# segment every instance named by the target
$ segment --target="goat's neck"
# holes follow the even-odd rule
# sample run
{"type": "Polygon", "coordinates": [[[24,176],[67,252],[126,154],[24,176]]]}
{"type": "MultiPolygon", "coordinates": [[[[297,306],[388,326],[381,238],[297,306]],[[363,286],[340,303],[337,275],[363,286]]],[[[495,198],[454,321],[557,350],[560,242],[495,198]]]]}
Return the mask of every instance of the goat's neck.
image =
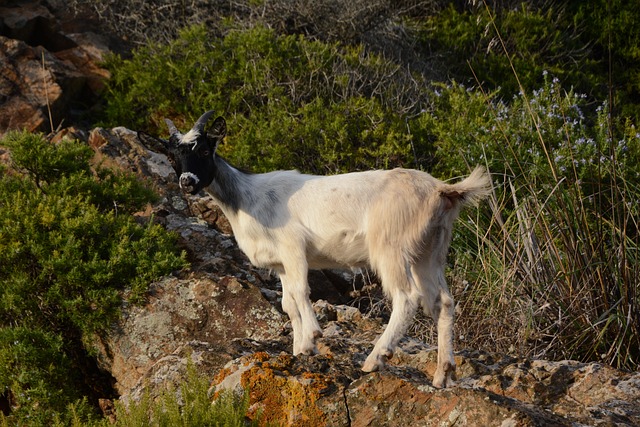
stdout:
{"type": "Polygon", "coordinates": [[[222,158],[215,156],[215,174],[213,180],[206,190],[210,194],[218,201],[225,214],[234,214],[243,207],[249,205],[252,194],[249,183],[251,175],[235,168],[229,164],[222,158]]]}

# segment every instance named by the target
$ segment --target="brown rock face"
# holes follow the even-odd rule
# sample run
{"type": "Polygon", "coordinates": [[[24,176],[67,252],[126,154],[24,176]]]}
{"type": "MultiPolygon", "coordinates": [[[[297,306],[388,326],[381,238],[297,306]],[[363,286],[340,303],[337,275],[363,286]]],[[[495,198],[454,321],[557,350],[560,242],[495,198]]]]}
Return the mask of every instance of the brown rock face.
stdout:
{"type": "Polygon", "coordinates": [[[0,62],[2,69],[0,76],[0,136],[9,130],[21,129],[50,132],[58,128],[69,115],[75,104],[80,104],[87,108],[102,88],[104,80],[110,74],[98,65],[104,53],[108,51],[106,39],[93,33],[64,33],[57,19],[48,8],[38,2],[19,2],[0,7],[0,62]]]}
{"type": "Polygon", "coordinates": [[[279,334],[284,322],[283,316],[262,296],[259,289],[229,275],[216,281],[204,274],[181,279],[169,277],[152,285],[147,304],[142,307],[131,307],[126,309],[124,317],[109,336],[101,338],[100,343],[102,367],[110,372],[116,380],[116,389],[120,394],[138,396],[145,383],[164,383],[178,381],[190,358],[201,369],[207,369],[211,372],[222,367],[231,357],[232,351],[229,345],[235,338],[246,338],[260,341],[279,334]]]}
{"type": "MultiPolygon", "coordinates": [[[[476,352],[460,352],[456,358],[464,372],[456,386],[442,390],[433,388],[426,367],[414,368],[398,364],[383,372],[364,374],[357,370],[358,362],[368,347],[357,334],[348,338],[349,346],[342,347],[322,341],[334,350],[325,355],[293,357],[283,353],[259,352],[236,359],[227,365],[214,382],[215,390],[249,388],[253,412],[261,412],[265,422],[273,422],[294,426],[423,426],[446,425],[469,426],[637,426],[640,421],[640,373],[625,373],[595,364],[585,364],[569,361],[533,363],[529,361],[476,352]],[[526,366],[527,374],[515,379],[510,375],[526,366]]],[[[413,348],[406,356],[425,361],[436,357],[436,352],[424,346],[421,350],[407,340],[403,346],[413,348]]],[[[324,329],[333,329],[335,325],[329,322],[324,329]]]]}
{"type": "Polygon", "coordinates": [[[3,101],[0,107],[0,131],[23,128],[30,131],[44,129],[48,120],[46,110],[50,109],[52,115],[59,117],[61,105],[64,104],[63,91],[57,76],[66,76],[67,82],[72,86],[82,86],[81,76],[55,59],[52,55],[43,49],[31,47],[22,41],[0,37],[0,60],[3,65],[3,72],[0,81],[0,96],[3,101]]]}

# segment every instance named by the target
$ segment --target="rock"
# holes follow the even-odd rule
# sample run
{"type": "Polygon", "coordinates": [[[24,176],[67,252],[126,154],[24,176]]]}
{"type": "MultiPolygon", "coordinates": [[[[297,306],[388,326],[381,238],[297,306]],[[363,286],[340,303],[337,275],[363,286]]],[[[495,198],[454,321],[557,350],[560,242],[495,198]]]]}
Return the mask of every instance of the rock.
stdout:
{"type": "Polygon", "coordinates": [[[8,2],[9,4],[0,8],[2,36],[23,41],[31,46],[41,46],[45,49],[51,52],[55,52],[71,48],[76,47],[75,43],[60,32],[60,27],[55,17],[46,6],[37,1],[25,1],[18,3],[8,2]]]}
{"type": "MultiPolygon", "coordinates": [[[[82,33],[65,33],[57,16],[52,13],[49,2],[12,2],[0,8],[0,62],[2,66],[2,76],[0,80],[0,137],[9,130],[20,130],[52,132],[62,125],[64,121],[73,116],[75,103],[90,106],[102,89],[105,79],[109,77],[108,71],[99,65],[109,48],[108,38],[89,31],[82,33]]],[[[68,8],[62,3],[61,8],[68,8]]]]}
{"type": "Polygon", "coordinates": [[[400,346],[400,358],[394,357],[386,371],[366,374],[357,369],[370,347],[365,336],[358,333],[358,325],[343,322],[339,329],[356,333],[346,338],[326,338],[328,330],[335,330],[335,322],[328,322],[324,328],[325,337],[320,341],[331,350],[322,355],[294,357],[284,353],[262,351],[236,359],[226,365],[213,383],[214,398],[224,389],[239,390],[249,388],[251,408],[254,413],[261,412],[265,422],[277,422],[287,425],[322,426],[429,426],[433,425],[566,426],[586,425],[603,426],[636,426],[640,421],[640,373],[625,373],[596,364],[585,364],[572,361],[529,361],[480,352],[461,352],[456,355],[460,376],[456,386],[444,390],[435,389],[431,383],[437,352],[409,339],[400,346]],[[422,361],[416,367],[405,364],[408,358],[422,361]]]}
{"type": "Polygon", "coordinates": [[[54,57],[51,53],[39,47],[32,47],[21,41],[0,37],[0,61],[3,65],[3,76],[0,80],[0,98],[3,102],[0,106],[0,135],[10,129],[25,129],[29,131],[44,130],[49,126],[49,130],[59,124],[70,101],[74,96],[78,95],[85,82],[84,77],[72,67],[54,57]]]}
{"type": "Polygon", "coordinates": [[[226,363],[233,354],[229,344],[234,338],[245,338],[260,341],[279,335],[285,321],[283,315],[264,299],[258,288],[236,278],[227,276],[215,281],[206,275],[195,274],[187,278],[168,277],[151,285],[147,303],[143,306],[126,307],[121,322],[106,336],[96,340],[96,346],[99,350],[99,361],[102,368],[110,372],[116,381],[116,390],[124,397],[139,397],[147,384],[163,384],[169,382],[178,382],[186,367],[189,358],[201,372],[208,372],[211,376],[226,363]]]}
{"type": "Polygon", "coordinates": [[[204,220],[215,228],[223,233],[231,235],[233,232],[230,224],[222,212],[220,208],[209,195],[202,197],[196,197],[190,198],[190,206],[192,207],[193,213],[204,220]]]}
{"type": "Polygon", "coordinates": [[[569,425],[568,421],[557,416],[522,405],[518,402],[491,393],[484,390],[459,387],[452,389],[438,390],[430,387],[427,381],[421,377],[419,372],[411,374],[409,378],[403,378],[392,372],[383,372],[368,375],[350,385],[346,393],[351,426],[393,425],[398,426],[460,425],[487,426],[538,426],[569,425]]]}

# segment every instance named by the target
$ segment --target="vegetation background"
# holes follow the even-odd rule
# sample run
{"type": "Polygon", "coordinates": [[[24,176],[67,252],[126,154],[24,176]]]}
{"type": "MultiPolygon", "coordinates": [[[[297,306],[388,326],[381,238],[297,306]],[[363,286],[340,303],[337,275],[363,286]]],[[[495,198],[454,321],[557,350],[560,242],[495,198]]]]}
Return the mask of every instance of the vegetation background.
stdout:
{"type": "MultiPolygon", "coordinates": [[[[226,117],[231,132],[220,153],[234,164],[256,172],[288,167],[319,174],[401,166],[426,170],[443,180],[463,176],[478,163],[491,170],[496,191],[481,210],[465,213],[457,227],[448,276],[458,305],[456,348],[469,347],[533,357],[605,362],[622,369],[637,370],[640,356],[640,275],[637,201],[640,195],[640,38],[640,7],[624,0],[573,1],[543,0],[450,1],[438,0],[264,0],[212,1],[72,0],[71,8],[92,8],[110,29],[130,42],[130,54],[111,56],[106,64],[111,73],[98,123],[166,134],[162,119],[168,117],[184,129],[205,110],[213,109],[226,117]]],[[[17,262],[23,270],[0,272],[4,290],[0,300],[0,360],[20,360],[5,343],[25,339],[65,359],[59,366],[72,366],[82,346],[83,325],[105,325],[125,287],[144,292],[143,283],[109,283],[105,309],[98,312],[81,308],[96,299],[88,294],[71,303],[57,297],[48,305],[34,305],[26,318],[15,317],[17,304],[27,304],[30,293],[20,288],[34,280],[52,280],[50,287],[63,294],[74,278],[59,280],[46,267],[17,262]],[[58,318],[50,304],[77,307],[77,318],[58,318]],[[47,313],[47,322],[60,321],[60,327],[45,331],[39,313],[47,313]]],[[[59,193],[71,211],[78,198],[65,198],[67,182],[53,183],[46,174],[16,163],[24,179],[6,172],[1,175],[4,194],[33,194],[49,198],[59,193]]],[[[93,221],[112,221],[108,202],[119,198],[87,183],[99,196],[88,194],[83,202],[95,204],[93,221]]],[[[168,270],[180,266],[179,255],[164,255],[160,230],[140,229],[140,244],[154,245],[168,270]]],[[[50,371],[50,377],[0,383],[14,395],[67,374],[50,371]]],[[[50,224],[25,224],[20,232],[33,229],[38,239],[49,239],[48,227],[59,228],[64,214],[52,213],[50,224]]],[[[0,253],[20,259],[25,242],[5,242],[12,229],[1,228],[0,253]]],[[[432,337],[432,323],[420,317],[412,333],[432,337]]],[[[66,180],[89,179],[87,168],[70,171],[66,180]]],[[[56,408],[83,397],[67,393],[56,408]]],[[[94,177],[98,182],[117,178],[105,172],[94,177]]],[[[10,138],[2,142],[15,152],[19,147],[10,138]]],[[[48,209],[49,204],[33,200],[34,209],[48,209]]],[[[101,256],[110,261],[115,249],[104,249],[101,256]]],[[[0,209],[10,210],[12,204],[2,196],[0,209]]],[[[72,155],[83,157],[81,148],[71,147],[72,155]]],[[[96,279],[107,275],[98,265],[96,279]]],[[[33,141],[29,135],[11,137],[33,141]]]]}

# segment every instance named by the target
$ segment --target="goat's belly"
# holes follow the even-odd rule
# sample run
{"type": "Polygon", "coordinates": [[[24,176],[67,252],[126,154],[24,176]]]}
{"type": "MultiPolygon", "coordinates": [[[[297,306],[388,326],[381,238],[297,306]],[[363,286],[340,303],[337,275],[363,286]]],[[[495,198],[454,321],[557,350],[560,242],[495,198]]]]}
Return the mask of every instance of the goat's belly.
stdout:
{"type": "Polygon", "coordinates": [[[368,267],[368,263],[364,260],[358,259],[347,259],[337,260],[331,257],[324,256],[323,254],[316,254],[308,258],[308,263],[309,269],[313,270],[324,269],[342,269],[363,268],[368,267]]]}
{"type": "Polygon", "coordinates": [[[333,268],[366,267],[368,259],[368,251],[364,235],[345,231],[334,234],[329,238],[323,240],[321,245],[310,245],[307,250],[307,257],[309,268],[313,269],[328,268],[333,268]]]}
{"type": "Polygon", "coordinates": [[[364,267],[368,264],[368,252],[364,235],[347,231],[341,231],[328,236],[320,237],[311,233],[306,233],[306,238],[297,240],[303,246],[296,248],[290,244],[286,245],[279,240],[277,235],[273,234],[264,239],[247,239],[242,235],[236,235],[240,249],[245,253],[254,266],[273,270],[277,272],[282,270],[286,264],[303,262],[302,256],[306,256],[307,265],[309,269],[337,268],[364,267]]]}
{"type": "Polygon", "coordinates": [[[282,260],[277,246],[274,241],[264,240],[255,241],[242,239],[236,237],[238,244],[243,253],[248,257],[250,262],[256,267],[269,269],[279,271],[282,267],[282,260]]]}

